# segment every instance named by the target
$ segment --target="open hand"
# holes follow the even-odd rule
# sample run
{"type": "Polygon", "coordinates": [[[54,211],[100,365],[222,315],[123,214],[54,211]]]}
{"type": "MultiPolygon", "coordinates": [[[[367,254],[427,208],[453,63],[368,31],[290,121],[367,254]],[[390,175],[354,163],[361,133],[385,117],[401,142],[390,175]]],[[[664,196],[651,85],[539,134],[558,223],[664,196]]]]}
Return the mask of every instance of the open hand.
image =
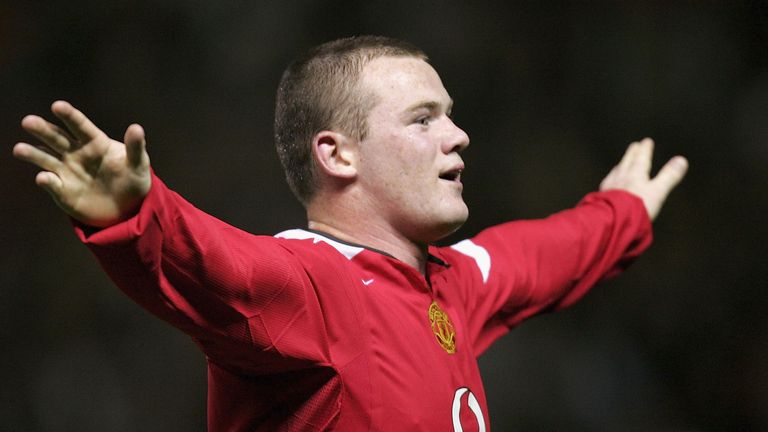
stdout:
{"type": "Polygon", "coordinates": [[[662,167],[654,178],[650,178],[651,166],[654,142],[648,137],[639,142],[634,142],[630,144],[619,164],[615,166],[600,184],[600,190],[623,189],[640,197],[644,203],[651,220],[655,219],[658,215],[664,202],[672,189],[677,186],[686,174],[688,167],[688,162],[683,156],[676,156],[671,159],[662,167]]]}
{"type": "Polygon", "coordinates": [[[50,194],[54,200],[67,214],[85,224],[100,227],[112,225],[133,215],[151,186],[150,168],[143,128],[136,124],[129,125],[125,133],[123,143],[111,139],[91,122],[85,115],[66,102],[58,101],[52,104],[51,111],[67,126],[65,130],[35,115],[28,115],[20,122],[23,128],[43,143],[37,146],[26,143],[17,143],[12,150],[16,158],[30,163],[42,169],[36,176],[36,183],[50,194]]]}

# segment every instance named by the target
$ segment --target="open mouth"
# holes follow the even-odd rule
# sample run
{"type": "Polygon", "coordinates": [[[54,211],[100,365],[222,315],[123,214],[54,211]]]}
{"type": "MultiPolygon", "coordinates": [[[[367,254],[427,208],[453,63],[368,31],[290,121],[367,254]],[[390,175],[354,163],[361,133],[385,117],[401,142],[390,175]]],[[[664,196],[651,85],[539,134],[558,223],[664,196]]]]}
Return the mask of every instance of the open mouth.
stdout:
{"type": "Polygon", "coordinates": [[[443,180],[454,181],[459,181],[460,179],[461,174],[463,170],[462,168],[458,168],[439,174],[439,178],[443,180]]]}

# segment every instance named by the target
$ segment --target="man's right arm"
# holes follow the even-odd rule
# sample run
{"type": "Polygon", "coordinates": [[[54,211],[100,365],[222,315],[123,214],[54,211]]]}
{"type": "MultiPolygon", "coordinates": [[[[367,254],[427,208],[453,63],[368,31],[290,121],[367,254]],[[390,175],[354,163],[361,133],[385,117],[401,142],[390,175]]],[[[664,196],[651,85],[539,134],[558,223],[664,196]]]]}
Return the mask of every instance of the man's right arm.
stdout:
{"type": "Polygon", "coordinates": [[[169,188],[153,173],[151,189],[134,215],[114,225],[95,231],[86,226],[76,226],[76,234],[94,254],[113,282],[138,304],[196,339],[209,357],[224,365],[253,373],[270,371],[281,356],[308,358],[276,338],[290,332],[304,335],[307,340],[301,349],[322,353],[310,344],[327,339],[318,333],[324,331],[316,305],[309,301],[315,297],[305,272],[291,252],[283,246],[284,241],[270,236],[257,236],[238,229],[198,209],[169,188]]]}
{"type": "Polygon", "coordinates": [[[43,143],[39,147],[20,142],[13,149],[14,156],[42,168],[35,180],[66,213],[78,222],[76,229],[78,236],[93,252],[112,280],[135,301],[154,314],[197,339],[209,356],[231,366],[269,364],[274,335],[284,331],[269,326],[283,326],[283,318],[289,318],[292,326],[307,335],[320,329],[313,314],[314,306],[305,303],[307,289],[312,289],[295,257],[274,238],[255,236],[233,227],[199,210],[167,187],[151,171],[142,127],[132,124],[125,133],[125,143],[110,139],[84,115],[69,104],[61,101],[53,103],[52,111],[66,125],[67,131],[35,115],[25,117],[21,125],[43,143]]]}

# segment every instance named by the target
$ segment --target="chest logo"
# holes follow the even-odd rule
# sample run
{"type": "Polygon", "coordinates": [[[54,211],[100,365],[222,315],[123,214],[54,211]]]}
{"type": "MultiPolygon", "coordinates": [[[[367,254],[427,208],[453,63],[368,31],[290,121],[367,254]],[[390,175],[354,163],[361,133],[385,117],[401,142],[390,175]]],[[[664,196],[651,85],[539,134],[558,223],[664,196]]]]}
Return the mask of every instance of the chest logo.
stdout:
{"type": "Polygon", "coordinates": [[[439,306],[434,300],[429,307],[428,314],[432,330],[436,337],[438,344],[449,354],[453,354],[456,352],[455,331],[454,327],[449,317],[439,306]]]}

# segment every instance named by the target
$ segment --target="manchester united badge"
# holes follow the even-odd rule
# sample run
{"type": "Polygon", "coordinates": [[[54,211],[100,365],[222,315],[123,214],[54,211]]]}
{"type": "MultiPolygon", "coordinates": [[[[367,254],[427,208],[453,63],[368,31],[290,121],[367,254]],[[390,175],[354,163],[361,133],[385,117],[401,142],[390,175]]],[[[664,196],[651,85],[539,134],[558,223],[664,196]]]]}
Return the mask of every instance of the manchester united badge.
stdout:
{"type": "Polygon", "coordinates": [[[432,330],[436,338],[438,343],[447,353],[452,354],[456,353],[455,331],[454,327],[448,315],[440,307],[434,300],[429,307],[428,314],[432,330]]]}

